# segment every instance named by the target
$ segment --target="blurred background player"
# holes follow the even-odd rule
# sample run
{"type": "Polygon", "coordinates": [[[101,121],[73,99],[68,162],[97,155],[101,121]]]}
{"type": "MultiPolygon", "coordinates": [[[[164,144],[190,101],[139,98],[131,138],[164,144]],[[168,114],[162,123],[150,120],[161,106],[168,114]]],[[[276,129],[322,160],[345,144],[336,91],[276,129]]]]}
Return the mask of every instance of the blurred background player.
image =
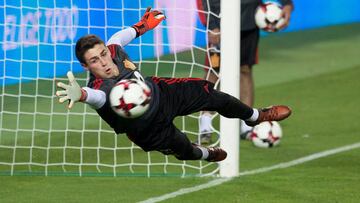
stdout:
{"type": "MultiPolygon", "coordinates": [[[[255,14],[257,7],[264,1],[258,0],[241,0],[241,56],[240,79],[240,100],[249,106],[252,107],[254,103],[254,83],[252,71],[252,66],[258,62],[258,46],[260,31],[255,22],[255,14]]],[[[220,67],[220,0],[197,0],[200,19],[202,23],[208,30],[208,53],[205,60],[205,65],[209,67],[206,71],[204,78],[213,83],[218,82],[218,75],[220,67]]],[[[200,143],[207,144],[211,142],[212,113],[208,111],[203,111],[200,117],[200,143]]],[[[280,26],[280,30],[288,26],[291,14],[294,7],[291,0],[280,0],[283,7],[283,15],[285,19],[284,24],[280,26]]],[[[241,121],[241,139],[246,139],[252,128],[243,121],[241,121]]]]}

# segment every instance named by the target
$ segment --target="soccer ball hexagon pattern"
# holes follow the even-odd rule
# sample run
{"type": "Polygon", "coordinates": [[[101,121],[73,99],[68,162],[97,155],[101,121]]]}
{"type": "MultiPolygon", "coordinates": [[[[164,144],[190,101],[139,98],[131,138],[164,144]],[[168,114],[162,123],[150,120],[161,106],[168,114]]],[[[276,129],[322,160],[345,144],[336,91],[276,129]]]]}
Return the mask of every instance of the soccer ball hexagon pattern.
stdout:
{"type": "Polygon", "coordinates": [[[250,138],[255,146],[257,147],[264,148],[270,148],[278,145],[282,136],[282,131],[281,127],[279,123],[275,121],[265,121],[255,126],[252,131],[250,135],[250,138]]]}
{"type": "Polygon", "coordinates": [[[136,118],[144,114],[149,107],[149,105],[151,98],[151,90],[148,85],[144,82],[140,80],[136,79],[125,79],[118,82],[112,89],[109,96],[110,100],[110,104],[112,108],[116,113],[122,117],[127,118],[136,118]]]}

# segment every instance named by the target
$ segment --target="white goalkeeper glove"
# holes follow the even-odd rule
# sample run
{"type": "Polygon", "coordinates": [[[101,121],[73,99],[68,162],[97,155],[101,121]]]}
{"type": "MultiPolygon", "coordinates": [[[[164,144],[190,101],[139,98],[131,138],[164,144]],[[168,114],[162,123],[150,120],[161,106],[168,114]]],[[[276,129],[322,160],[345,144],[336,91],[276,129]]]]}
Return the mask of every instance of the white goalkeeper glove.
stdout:
{"type": "Polygon", "coordinates": [[[75,78],[72,72],[70,70],[67,74],[68,79],[69,81],[69,85],[67,85],[61,82],[59,82],[58,81],[57,86],[64,90],[62,90],[56,91],[56,96],[60,97],[59,98],[59,102],[62,103],[68,100],[69,102],[68,107],[70,110],[73,106],[75,102],[81,102],[86,100],[87,95],[86,91],[82,89],[78,83],[77,83],[75,78]]]}

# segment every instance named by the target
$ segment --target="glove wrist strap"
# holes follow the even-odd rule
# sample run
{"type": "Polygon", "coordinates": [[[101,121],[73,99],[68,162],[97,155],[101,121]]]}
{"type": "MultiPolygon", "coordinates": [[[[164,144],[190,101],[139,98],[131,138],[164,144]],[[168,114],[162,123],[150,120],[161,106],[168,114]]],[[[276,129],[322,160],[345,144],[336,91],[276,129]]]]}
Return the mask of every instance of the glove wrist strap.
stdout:
{"type": "Polygon", "coordinates": [[[83,89],[81,89],[81,96],[79,100],[81,102],[85,101],[87,97],[87,92],[83,89]]]}
{"type": "Polygon", "coordinates": [[[148,30],[148,26],[147,23],[141,20],[142,21],[140,21],[132,26],[135,29],[136,33],[136,37],[138,37],[142,35],[148,30]]]}

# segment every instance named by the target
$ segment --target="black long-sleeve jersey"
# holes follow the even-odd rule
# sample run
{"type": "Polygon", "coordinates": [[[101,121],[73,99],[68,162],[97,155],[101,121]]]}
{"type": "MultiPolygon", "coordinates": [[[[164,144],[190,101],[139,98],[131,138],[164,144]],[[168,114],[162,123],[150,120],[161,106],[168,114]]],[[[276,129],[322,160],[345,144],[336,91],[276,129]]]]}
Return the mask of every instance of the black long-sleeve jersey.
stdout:
{"type": "Polygon", "coordinates": [[[117,134],[122,133],[133,134],[137,134],[147,128],[148,126],[154,118],[158,108],[159,104],[159,90],[157,86],[151,78],[143,78],[143,77],[135,66],[126,67],[123,61],[128,60],[131,64],[131,62],[128,56],[120,45],[112,44],[107,46],[110,51],[112,59],[117,66],[119,70],[119,75],[115,77],[107,79],[96,78],[94,75],[90,73],[90,79],[87,86],[91,88],[103,91],[106,95],[106,101],[104,105],[100,108],[96,110],[100,117],[108,123],[114,130],[117,134]],[[109,95],[112,88],[117,82],[123,79],[130,79],[134,78],[142,80],[151,88],[151,100],[149,109],[141,116],[137,118],[132,119],[128,119],[123,118],[115,113],[110,106],[109,95]]]}

